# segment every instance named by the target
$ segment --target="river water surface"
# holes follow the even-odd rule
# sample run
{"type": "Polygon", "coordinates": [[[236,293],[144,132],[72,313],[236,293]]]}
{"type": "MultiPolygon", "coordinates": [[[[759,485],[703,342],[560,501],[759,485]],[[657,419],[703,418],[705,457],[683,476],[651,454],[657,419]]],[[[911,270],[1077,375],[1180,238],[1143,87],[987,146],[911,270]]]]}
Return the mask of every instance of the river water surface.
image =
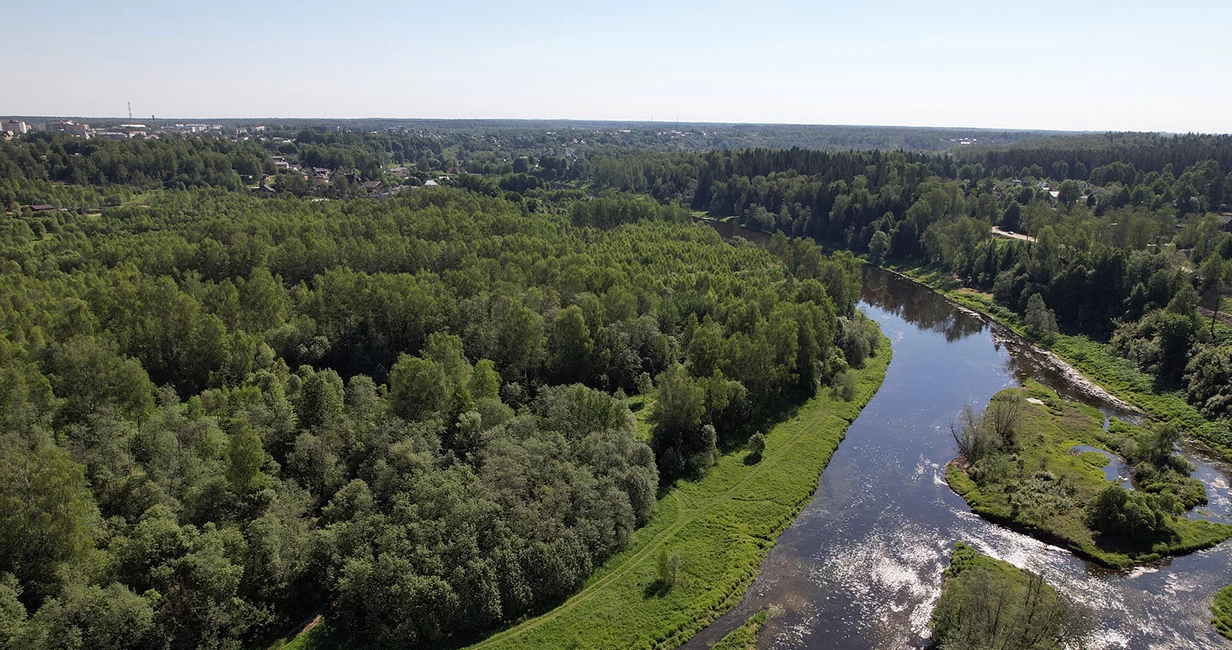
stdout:
{"type": "MultiPolygon", "coordinates": [[[[1088,643],[1092,648],[1229,648],[1208,623],[1210,599],[1219,588],[1232,582],[1232,543],[1125,573],[1098,568],[1064,551],[981,520],[946,485],[942,468],[957,452],[947,426],[968,402],[982,408],[994,393],[1031,376],[1068,398],[1092,404],[1111,416],[1133,418],[1006,330],[950,303],[927,288],[871,268],[867,273],[860,307],[892,341],[893,359],[882,387],[854,423],[823,474],[814,498],[779,539],[741,603],[685,646],[706,649],[761,609],[774,609],[759,637],[759,648],[807,648],[846,649],[922,647],[927,641],[929,616],[940,593],[941,577],[954,542],[964,542],[988,554],[1040,574],[1063,593],[1086,606],[1099,621],[1088,643]]],[[[1232,521],[1228,470],[1188,450],[1212,502],[1199,516],[1232,521]]]]}

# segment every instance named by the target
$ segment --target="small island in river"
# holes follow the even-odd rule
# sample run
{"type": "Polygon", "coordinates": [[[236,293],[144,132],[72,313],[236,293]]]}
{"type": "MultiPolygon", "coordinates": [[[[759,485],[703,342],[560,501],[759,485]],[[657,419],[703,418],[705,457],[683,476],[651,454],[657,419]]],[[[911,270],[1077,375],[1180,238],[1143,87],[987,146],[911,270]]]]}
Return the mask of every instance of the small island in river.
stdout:
{"type": "Polygon", "coordinates": [[[1174,451],[1181,432],[1167,422],[1136,426],[1114,419],[1104,429],[1105,416],[1096,409],[1065,400],[1033,381],[1022,388],[1010,388],[995,394],[983,414],[969,407],[951,427],[961,455],[946,468],[948,484],[982,517],[1068,549],[1081,557],[1111,568],[1124,568],[1211,547],[1232,536],[1232,525],[1185,518],[1185,512],[1206,503],[1205,486],[1189,476],[1193,469],[1186,459],[1174,451]],[[1105,475],[1104,469],[1114,454],[1132,467],[1133,483],[1129,490],[1105,475]]]}
{"type": "Polygon", "coordinates": [[[932,638],[928,647],[934,649],[965,648],[1000,648],[1008,650],[1058,650],[1082,639],[1090,620],[1081,609],[1075,611],[1072,605],[1038,575],[985,555],[962,543],[956,543],[951,556],[951,565],[946,571],[941,595],[932,615],[932,638]]]}

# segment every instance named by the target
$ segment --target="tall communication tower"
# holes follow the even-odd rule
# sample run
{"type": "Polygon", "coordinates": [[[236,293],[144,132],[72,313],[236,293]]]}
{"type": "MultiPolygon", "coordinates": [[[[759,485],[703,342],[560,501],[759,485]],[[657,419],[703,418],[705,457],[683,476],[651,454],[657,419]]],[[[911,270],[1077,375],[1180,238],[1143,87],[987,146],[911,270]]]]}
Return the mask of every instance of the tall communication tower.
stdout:
{"type": "Polygon", "coordinates": [[[128,105],[128,117],[130,122],[132,121],[132,117],[131,102],[128,102],[127,107],[128,105]]]}

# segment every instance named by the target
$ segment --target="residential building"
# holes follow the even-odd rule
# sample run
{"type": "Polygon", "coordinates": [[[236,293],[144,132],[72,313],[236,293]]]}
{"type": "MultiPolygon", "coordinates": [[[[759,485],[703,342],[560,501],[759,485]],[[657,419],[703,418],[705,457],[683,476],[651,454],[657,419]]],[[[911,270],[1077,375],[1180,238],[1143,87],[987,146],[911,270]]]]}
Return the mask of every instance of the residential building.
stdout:
{"type": "Polygon", "coordinates": [[[46,130],[50,132],[65,133],[84,138],[89,138],[91,133],[88,125],[83,123],[77,123],[72,120],[56,120],[46,124],[46,130]]]}

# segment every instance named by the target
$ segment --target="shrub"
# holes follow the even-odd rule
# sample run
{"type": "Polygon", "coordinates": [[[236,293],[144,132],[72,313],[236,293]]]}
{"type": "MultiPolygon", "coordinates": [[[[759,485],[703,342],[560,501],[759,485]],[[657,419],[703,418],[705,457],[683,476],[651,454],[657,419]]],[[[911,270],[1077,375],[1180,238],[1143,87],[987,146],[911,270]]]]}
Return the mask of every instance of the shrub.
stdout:
{"type": "Polygon", "coordinates": [[[680,559],[678,552],[674,551],[669,552],[668,547],[661,547],[657,561],[658,581],[659,585],[665,589],[669,589],[675,584],[677,579],[680,559]]]}
{"type": "Polygon", "coordinates": [[[1156,501],[1147,495],[1135,492],[1128,492],[1119,485],[1113,484],[1105,488],[1088,502],[1085,513],[1087,522],[1090,527],[1103,533],[1127,538],[1152,539],[1167,530],[1167,514],[1157,505],[1156,501]]]}
{"type": "Polygon", "coordinates": [[[748,448],[751,454],[756,457],[760,457],[764,451],[766,445],[765,436],[761,433],[755,433],[748,439],[748,448]]]}
{"type": "Polygon", "coordinates": [[[1042,296],[1037,293],[1029,297],[1026,318],[1026,323],[1038,337],[1047,340],[1054,338],[1058,332],[1055,314],[1053,310],[1047,308],[1042,296]]]}
{"type": "Polygon", "coordinates": [[[854,371],[849,370],[835,376],[833,383],[833,390],[845,401],[853,401],[858,386],[857,377],[854,371]]]}

